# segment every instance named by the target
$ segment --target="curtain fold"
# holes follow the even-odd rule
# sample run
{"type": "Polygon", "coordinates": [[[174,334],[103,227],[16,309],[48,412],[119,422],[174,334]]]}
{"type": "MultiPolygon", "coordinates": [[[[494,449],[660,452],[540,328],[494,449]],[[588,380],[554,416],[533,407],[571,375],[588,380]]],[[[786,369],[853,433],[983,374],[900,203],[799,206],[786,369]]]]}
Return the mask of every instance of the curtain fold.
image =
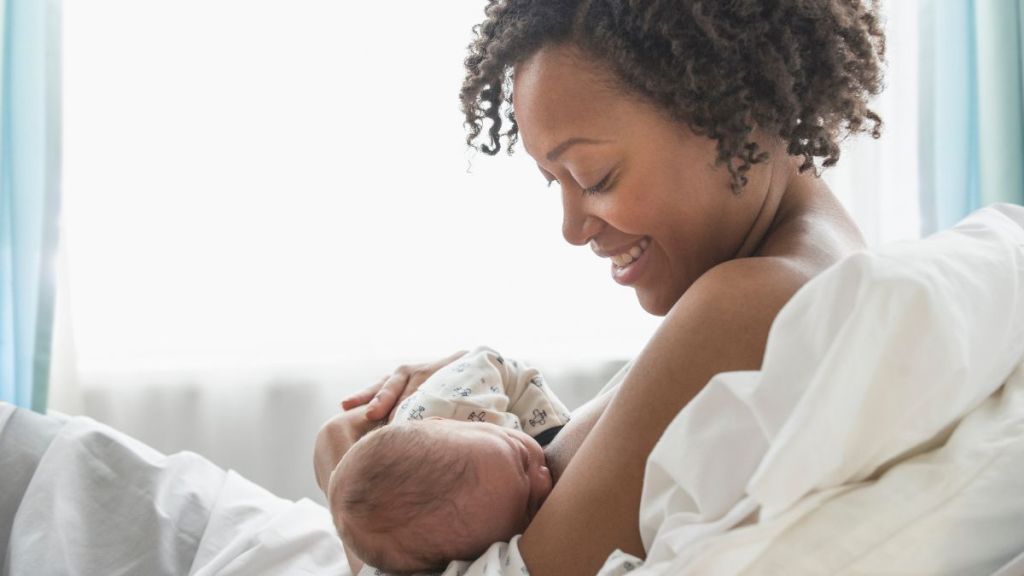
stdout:
{"type": "Polygon", "coordinates": [[[980,203],[985,205],[995,202],[1011,202],[1020,204],[1024,198],[1024,174],[1021,163],[1024,158],[1024,125],[1021,120],[1024,109],[1021,85],[1021,0],[977,0],[975,18],[978,66],[977,70],[979,113],[978,131],[979,149],[980,203]]]}
{"type": "Polygon", "coordinates": [[[921,223],[923,235],[949,227],[978,207],[995,202],[1024,203],[1024,98],[1022,94],[1021,0],[926,0],[920,4],[920,54],[919,135],[920,141],[921,223]]]}
{"type": "Polygon", "coordinates": [[[58,239],[58,219],[60,202],[61,106],[60,0],[0,0],[0,176],[0,400],[42,412],[46,410],[55,294],[55,258],[58,239]]]}

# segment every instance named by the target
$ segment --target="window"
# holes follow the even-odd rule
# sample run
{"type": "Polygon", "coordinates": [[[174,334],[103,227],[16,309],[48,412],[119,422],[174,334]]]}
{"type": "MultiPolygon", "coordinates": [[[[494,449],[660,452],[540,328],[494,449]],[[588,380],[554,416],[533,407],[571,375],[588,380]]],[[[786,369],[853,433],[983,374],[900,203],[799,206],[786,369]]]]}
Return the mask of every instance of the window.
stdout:
{"type": "Polygon", "coordinates": [[[79,367],[82,371],[167,368],[216,364],[302,363],[373,357],[435,357],[482,342],[520,356],[627,357],[637,352],[658,321],[643,312],[633,294],[610,280],[606,262],[561,240],[558,192],[547,189],[524,153],[509,157],[467,156],[457,98],[465,49],[483,4],[468,2],[349,2],[318,0],[89,0],[65,4],[65,127],[64,230],[69,262],[72,315],[79,367]]]}

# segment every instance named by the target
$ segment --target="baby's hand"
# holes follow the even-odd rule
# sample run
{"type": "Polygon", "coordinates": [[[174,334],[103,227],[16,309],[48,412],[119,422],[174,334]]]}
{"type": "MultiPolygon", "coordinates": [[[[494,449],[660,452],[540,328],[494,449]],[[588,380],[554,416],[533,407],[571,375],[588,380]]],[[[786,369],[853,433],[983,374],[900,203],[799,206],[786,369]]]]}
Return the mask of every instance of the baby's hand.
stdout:
{"type": "Polygon", "coordinates": [[[468,352],[464,350],[442,359],[431,363],[400,366],[390,375],[383,378],[375,384],[364,389],[344,399],[340,405],[343,410],[350,410],[356,407],[368,404],[366,418],[370,420],[381,420],[389,417],[393,412],[394,408],[418,389],[420,385],[438,370],[466,354],[468,352]]]}

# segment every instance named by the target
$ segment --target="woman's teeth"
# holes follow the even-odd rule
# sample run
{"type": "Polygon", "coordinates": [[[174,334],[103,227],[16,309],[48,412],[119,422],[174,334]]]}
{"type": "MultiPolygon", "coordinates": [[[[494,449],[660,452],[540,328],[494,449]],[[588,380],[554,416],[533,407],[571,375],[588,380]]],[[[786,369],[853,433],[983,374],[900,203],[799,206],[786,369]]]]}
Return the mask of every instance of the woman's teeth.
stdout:
{"type": "Polygon", "coordinates": [[[640,257],[649,245],[649,241],[647,238],[643,238],[638,245],[634,246],[627,252],[611,257],[612,262],[617,266],[621,268],[628,265],[640,257]]]}

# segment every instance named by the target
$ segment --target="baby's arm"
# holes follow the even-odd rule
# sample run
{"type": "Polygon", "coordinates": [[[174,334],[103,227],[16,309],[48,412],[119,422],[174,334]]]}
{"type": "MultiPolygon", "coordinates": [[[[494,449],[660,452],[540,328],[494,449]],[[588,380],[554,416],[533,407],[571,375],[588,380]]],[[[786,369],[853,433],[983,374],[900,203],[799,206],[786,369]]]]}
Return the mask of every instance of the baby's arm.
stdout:
{"type": "Polygon", "coordinates": [[[569,419],[569,412],[562,402],[553,392],[538,370],[513,359],[503,358],[498,356],[499,370],[504,388],[509,401],[508,411],[518,417],[523,429],[534,436],[541,431],[566,424],[569,419]]]}

